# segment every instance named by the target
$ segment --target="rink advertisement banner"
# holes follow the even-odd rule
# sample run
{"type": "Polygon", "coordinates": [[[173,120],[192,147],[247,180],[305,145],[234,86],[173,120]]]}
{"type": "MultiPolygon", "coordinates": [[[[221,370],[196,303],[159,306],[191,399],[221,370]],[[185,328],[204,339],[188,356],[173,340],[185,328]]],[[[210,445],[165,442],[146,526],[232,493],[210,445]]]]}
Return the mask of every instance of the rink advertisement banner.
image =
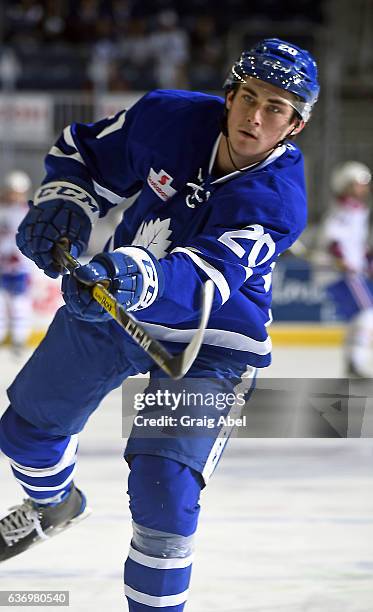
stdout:
{"type": "Polygon", "coordinates": [[[233,379],[184,379],[180,381],[150,379],[133,379],[123,383],[123,411],[122,415],[123,437],[150,438],[173,438],[177,437],[194,438],[240,437],[255,438],[348,438],[373,437],[373,380],[331,379],[258,379],[253,387],[242,387],[242,383],[235,387],[233,379]]]}
{"type": "Polygon", "coordinates": [[[334,304],[329,298],[325,289],[327,270],[322,275],[319,271],[316,275],[311,265],[307,261],[289,255],[281,257],[272,275],[272,282],[273,302],[272,307],[273,317],[276,322],[290,321],[295,322],[335,322],[338,318],[334,304]]]}
{"type": "Polygon", "coordinates": [[[45,95],[33,94],[24,95],[16,94],[0,94],[0,137],[3,142],[8,142],[42,144],[49,144],[53,137],[53,103],[50,97],[45,95]]]}

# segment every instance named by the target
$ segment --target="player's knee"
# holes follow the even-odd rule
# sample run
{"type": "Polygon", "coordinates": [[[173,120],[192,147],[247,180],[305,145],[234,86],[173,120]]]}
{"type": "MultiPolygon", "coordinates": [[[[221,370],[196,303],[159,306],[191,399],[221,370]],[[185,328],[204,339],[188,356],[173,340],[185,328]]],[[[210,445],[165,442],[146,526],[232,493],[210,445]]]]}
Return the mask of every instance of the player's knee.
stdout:
{"type": "Polygon", "coordinates": [[[30,457],[35,457],[35,453],[40,453],[40,449],[43,444],[52,445],[50,452],[51,457],[50,460],[52,465],[53,461],[57,462],[59,458],[58,449],[56,443],[56,436],[52,437],[46,432],[45,432],[26,420],[17,413],[11,405],[10,405],[0,419],[0,449],[6,456],[15,461],[24,465],[30,465],[30,457]]]}
{"type": "Polygon", "coordinates": [[[16,448],[19,449],[20,445],[22,445],[22,441],[18,435],[19,421],[22,420],[17,414],[11,406],[9,406],[0,419],[0,450],[9,457],[12,457],[16,448]]]}
{"type": "Polygon", "coordinates": [[[196,532],[199,512],[199,497],[201,489],[201,480],[199,474],[187,466],[164,457],[145,455],[136,455],[131,462],[131,469],[128,492],[130,499],[130,507],[134,523],[139,526],[148,529],[177,535],[187,538],[196,532]]]}
{"type": "MultiPolygon", "coordinates": [[[[131,550],[139,551],[141,553],[153,557],[164,559],[188,559],[190,564],[194,548],[194,534],[187,536],[151,529],[133,522],[133,533],[131,543],[131,550]]],[[[180,568],[189,566],[187,565],[176,566],[180,568]]]]}

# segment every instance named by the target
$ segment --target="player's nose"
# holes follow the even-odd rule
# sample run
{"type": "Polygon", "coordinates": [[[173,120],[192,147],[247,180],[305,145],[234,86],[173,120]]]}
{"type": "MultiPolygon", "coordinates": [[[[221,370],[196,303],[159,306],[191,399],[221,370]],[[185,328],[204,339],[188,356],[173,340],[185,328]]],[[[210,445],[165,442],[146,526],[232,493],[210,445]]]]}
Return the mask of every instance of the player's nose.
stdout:
{"type": "Polygon", "coordinates": [[[260,125],[262,122],[262,114],[261,109],[259,105],[256,105],[248,110],[247,117],[247,121],[251,124],[256,125],[260,125]]]}

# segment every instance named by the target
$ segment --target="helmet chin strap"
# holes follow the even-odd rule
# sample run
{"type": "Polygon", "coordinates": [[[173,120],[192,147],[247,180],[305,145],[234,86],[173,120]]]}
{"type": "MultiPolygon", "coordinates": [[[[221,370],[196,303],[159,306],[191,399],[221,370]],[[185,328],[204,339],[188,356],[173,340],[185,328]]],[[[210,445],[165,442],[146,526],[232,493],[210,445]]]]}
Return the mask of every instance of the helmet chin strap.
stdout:
{"type": "Polygon", "coordinates": [[[226,139],[228,155],[231,162],[235,170],[240,172],[244,172],[260,164],[268,158],[273,152],[277,146],[281,146],[282,142],[279,143],[267,153],[267,155],[261,159],[243,168],[239,168],[235,163],[232,156],[230,140],[228,135],[224,135],[226,139]]]}
{"type": "Polygon", "coordinates": [[[227,147],[227,149],[230,161],[236,171],[242,172],[243,170],[237,167],[237,166],[234,161],[232,156],[231,149],[230,140],[228,135],[229,134],[225,135],[227,147]]]}
{"type": "Polygon", "coordinates": [[[276,148],[283,145],[287,139],[291,137],[294,133],[294,132],[297,128],[299,125],[299,121],[292,129],[289,133],[285,135],[283,139],[278,142],[275,147],[276,148]]]}
{"type": "Polygon", "coordinates": [[[292,129],[284,138],[281,142],[285,142],[283,141],[285,140],[293,135],[295,130],[298,128],[299,124],[299,121],[292,129]]]}

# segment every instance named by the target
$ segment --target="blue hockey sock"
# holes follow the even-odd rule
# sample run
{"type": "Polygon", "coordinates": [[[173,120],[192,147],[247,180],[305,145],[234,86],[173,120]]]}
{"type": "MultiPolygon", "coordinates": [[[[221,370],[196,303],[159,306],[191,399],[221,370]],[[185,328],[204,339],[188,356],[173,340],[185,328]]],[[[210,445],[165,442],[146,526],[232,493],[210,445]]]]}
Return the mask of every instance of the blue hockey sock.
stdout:
{"type": "Polygon", "coordinates": [[[65,499],[70,491],[75,470],[76,454],[78,442],[77,436],[56,436],[39,429],[18,415],[10,405],[0,420],[0,448],[10,461],[12,471],[16,479],[22,486],[29,497],[40,504],[54,504],[59,503],[65,499]]]}
{"type": "Polygon", "coordinates": [[[138,455],[132,458],[129,485],[130,507],[133,519],[133,535],[129,555],[125,564],[125,593],[127,597],[130,612],[149,612],[161,609],[165,612],[181,612],[184,608],[187,597],[193,558],[193,536],[196,531],[199,511],[198,503],[201,487],[201,481],[199,475],[189,467],[164,457],[145,455],[138,455]]]}

